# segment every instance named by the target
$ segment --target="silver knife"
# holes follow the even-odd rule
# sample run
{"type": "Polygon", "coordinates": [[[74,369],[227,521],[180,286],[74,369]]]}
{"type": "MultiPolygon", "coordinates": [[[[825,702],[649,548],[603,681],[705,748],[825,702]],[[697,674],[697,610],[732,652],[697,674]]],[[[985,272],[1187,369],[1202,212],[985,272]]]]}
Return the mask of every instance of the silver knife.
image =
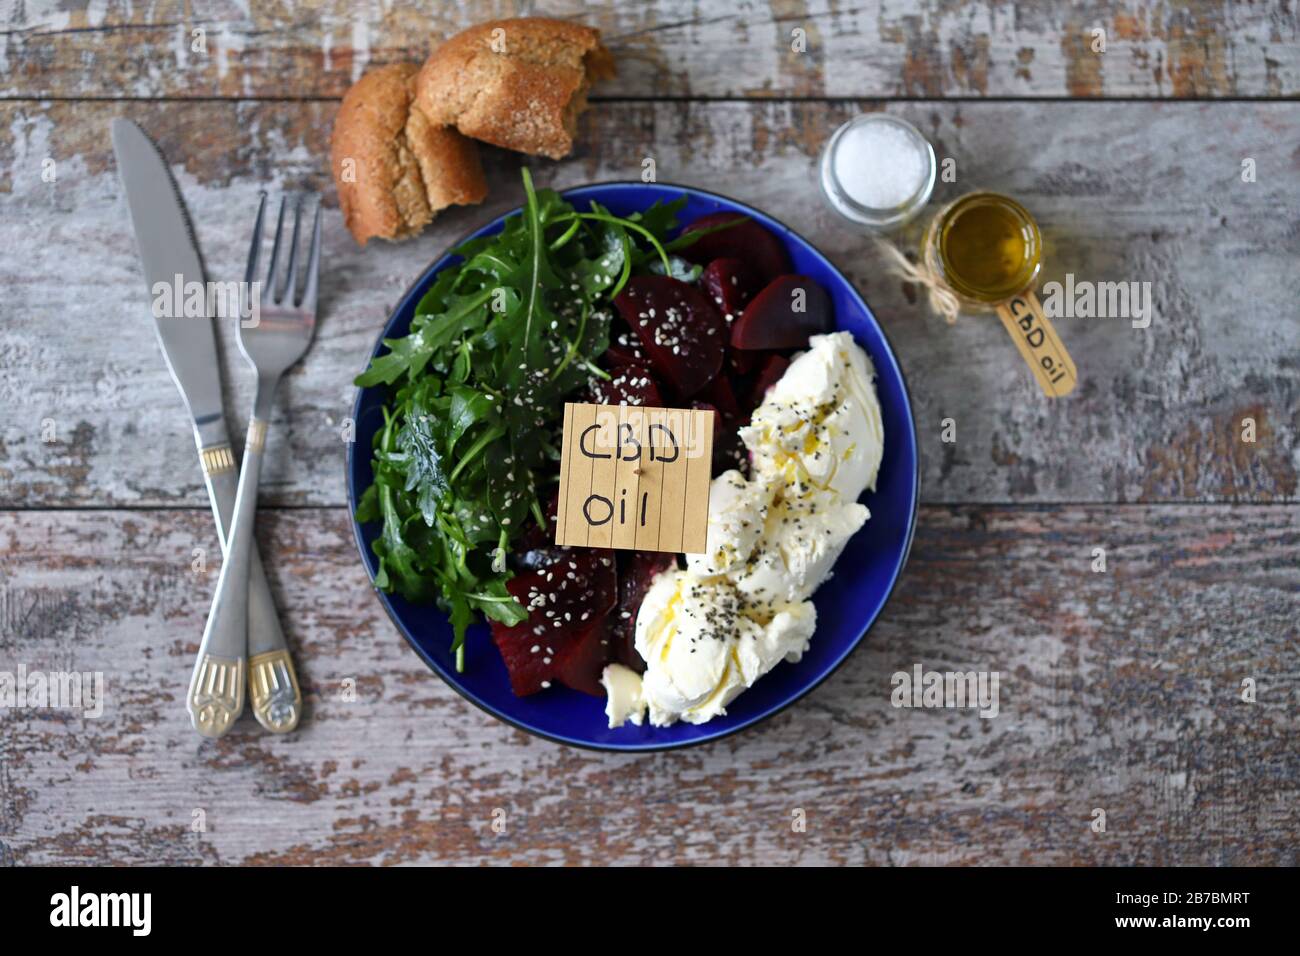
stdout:
{"type": "MultiPolygon", "coordinates": [[[[136,123],[119,117],[112,122],[112,140],[120,177],[124,187],[153,308],[157,337],[171,374],[190,412],[201,465],[224,554],[236,499],[238,467],[228,440],[212,318],[175,316],[166,304],[185,300],[186,283],[199,283],[206,293],[205,274],[184,204],[163,156],[136,123]]],[[[249,590],[248,647],[201,646],[187,697],[187,708],[196,731],[207,737],[224,735],[243,710],[245,679],[257,720],[270,731],[284,733],[297,727],[302,707],[300,688],[255,545],[252,554],[249,590]]]]}

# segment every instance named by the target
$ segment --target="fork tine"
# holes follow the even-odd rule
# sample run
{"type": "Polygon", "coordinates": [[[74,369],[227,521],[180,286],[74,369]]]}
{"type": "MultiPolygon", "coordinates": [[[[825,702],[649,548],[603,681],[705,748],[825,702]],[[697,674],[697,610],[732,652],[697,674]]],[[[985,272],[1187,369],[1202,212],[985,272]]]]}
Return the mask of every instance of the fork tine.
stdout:
{"type": "Polygon", "coordinates": [[[267,283],[263,298],[268,298],[272,303],[277,304],[281,301],[278,291],[280,284],[277,280],[277,270],[281,248],[286,202],[286,198],[282,197],[278,214],[276,230],[267,277],[267,283]]]}
{"type": "Polygon", "coordinates": [[[294,200],[294,209],[293,228],[289,251],[289,257],[287,266],[284,286],[281,299],[291,306],[296,305],[299,283],[297,277],[300,226],[303,200],[301,195],[294,200]]]}
{"type": "MultiPolygon", "coordinates": [[[[244,284],[244,288],[241,292],[241,297],[246,297],[251,300],[251,285],[257,273],[257,266],[261,248],[263,225],[267,196],[266,191],[261,191],[260,194],[258,210],[248,257],[244,284]]],[[[249,301],[244,303],[246,313],[253,303],[249,301]]]]}
{"type": "Polygon", "coordinates": [[[321,205],[320,198],[316,196],[316,207],[313,230],[305,278],[305,285],[301,308],[310,313],[315,314],[318,285],[319,261],[321,249],[321,205]]]}

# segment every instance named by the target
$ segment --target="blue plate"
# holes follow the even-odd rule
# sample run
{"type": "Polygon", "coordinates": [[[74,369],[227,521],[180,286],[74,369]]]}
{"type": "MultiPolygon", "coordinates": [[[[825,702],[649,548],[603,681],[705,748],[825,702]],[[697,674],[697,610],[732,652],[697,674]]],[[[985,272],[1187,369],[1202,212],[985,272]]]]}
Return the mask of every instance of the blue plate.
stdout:
{"type": "MultiPolygon", "coordinates": [[[[477,624],[467,634],[464,673],[457,673],[448,649],[453,635],[446,617],[436,607],[415,605],[398,596],[375,592],[397,627],[424,661],[460,694],[489,713],[530,733],[565,744],[611,751],[646,751],[678,748],[724,737],[754,724],[792,704],[827,678],[855,649],[882,610],[903,569],[912,539],[918,503],[918,463],[915,432],[908,390],[894,352],[868,306],[846,278],[808,242],[777,220],[733,199],[690,187],[619,181],[565,190],[564,197],[581,210],[593,199],[620,216],[644,210],[656,202],[689,197],[678,221],[688,222],[712,212],[737,211],[753,218],[784,240],[796,272],[812,277],[831,294],[837,328],[850,331],[874,360],[885,433],[884,455],[876,491],[863,498],[873,517],[849,543],[832,576],[815,594],[819,622],[809,651],[797,665],[783,662],[730,705],[727,714],[702,725],[680,723],[668,728],[626,726],[608,730],[603,700],[558,686],[524,699],[512,695],[506,670],[484,623],[477,624]]],[[[381,409],[387,390],[383,386],[358,390],[353,412],[356,433],[347,455],[349,501],[353,515],[361,492],[372,483],[371,454],[373,437],[383,422],[381,409]]],[[[459,260],[444,254],[406,292],[379,338],[406,336],[417,305],[440,271],[459,260]]],[[[378,562],[370,545],[380,532],[379,525],[352,523],[360,553],[373,582],[378,562]]],[[[504,215],[476,231],[470,238],[500,232],[504,215]]],[[[385,350],[377,340],[372,355],[385,350]]]]}

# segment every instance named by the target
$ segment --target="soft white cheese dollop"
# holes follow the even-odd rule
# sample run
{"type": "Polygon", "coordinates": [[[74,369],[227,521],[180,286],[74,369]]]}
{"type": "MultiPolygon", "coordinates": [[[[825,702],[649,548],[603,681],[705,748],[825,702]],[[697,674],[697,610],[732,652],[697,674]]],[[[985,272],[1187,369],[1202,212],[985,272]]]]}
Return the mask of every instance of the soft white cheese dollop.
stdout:
{"type": "Polygon", "coordinates": [[[770,498],[764,485],[748,481],[738,470],[729,470],[718,476],[711,482],[706,547],[706,553],[687,557],[688,568],[695,574],[701,576],[724,574],[742,566],[756,549],[763,533],[770,498]]]}
{"type": "Polygon", "coordinates": [[[637,725],[641,725],[646,707],[642,692],[642,682],[640,676],[634,671],[621,664],[611,664],[604,669],[601,681],[607,695],[605,712],[611,728],[619,726],[628,720],[637,725]]]}
{"type": "Polygon", "coordinates": [[[648,668],[634,688],[635,673],[619,665],[609,665],[602,680],[610,697],[605,710],[613,728],[629,719],[640,725],[643,706],[654,726],[666,726],[680,720],[698,724],[725,713],[730,701],[783,660],[797,661],[807,649],[817,620],[809,598],[827,577],[850,538],[871,516],[855,499],[875,485],[883,453],[883,427],[869,358],[846,332],[811,337],[809,350],[797,356],[740,433],[752,458],[752,477],[747,480],[737,471],[727,471],[712,481],[706,554],[688,556],[686,571],[674,569],[657,575],[643,601],[636,620],[635,642],[648,668]]]}
{"type": "Polygon", "coordinates": [[[792,486],[785,486],[784,497],[777,497],[769,508],[760,544],[751,560],[739,568],[733,576],[737,587],[755,604],[778,604],[807,600],[830,575],[834,564],[852,536],[864,525],[870,515],[866,507],[855,502],[844,503],[833,492],[806,488],[803,495],[795,495],[792,486]]]}
{"type": "Polygon", "coordinates": [[[641,685],[651,724],[664,727],[679,719],[699,724],[723,713],[734,698],[783,659],[799,660],[815,628],[816,613],[812,603],[805,602],[783,608],[764,623],[745,613],[745,600],[725,576],[698,578],[688,572],[674,571],[659,575],[645,597],[636,625],[636,648],[648,665],[641,685]]]}
{"type": "Polygon", "coordinates": [[[883,427],[880,408],[872,383],[874,371],[869,358],[846,331],[811,337],[809,350],[797,356],[740,433],[753,458],[755,477],[792,484],[799,480],[833,492],[846,501],[855,501],[865,488],[874,490],[883,452],[883,427]]]}

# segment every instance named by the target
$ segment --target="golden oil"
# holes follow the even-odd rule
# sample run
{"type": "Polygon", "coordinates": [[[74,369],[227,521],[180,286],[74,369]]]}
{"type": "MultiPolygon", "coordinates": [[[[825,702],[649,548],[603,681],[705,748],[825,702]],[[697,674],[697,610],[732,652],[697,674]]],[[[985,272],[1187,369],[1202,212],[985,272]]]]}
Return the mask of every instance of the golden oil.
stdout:
{"type": "Polygon", "coordinates": [[[1036,223],[1025,208],[1009,197],[989,192],[976,192],[961,197],[940,211],[930,225],[925,239],[925,259],[929,268],[951,288],[965,304],[985,308],[1005,301],[1032,286],[1041,268],[1042,238],[1036,223]]]}

